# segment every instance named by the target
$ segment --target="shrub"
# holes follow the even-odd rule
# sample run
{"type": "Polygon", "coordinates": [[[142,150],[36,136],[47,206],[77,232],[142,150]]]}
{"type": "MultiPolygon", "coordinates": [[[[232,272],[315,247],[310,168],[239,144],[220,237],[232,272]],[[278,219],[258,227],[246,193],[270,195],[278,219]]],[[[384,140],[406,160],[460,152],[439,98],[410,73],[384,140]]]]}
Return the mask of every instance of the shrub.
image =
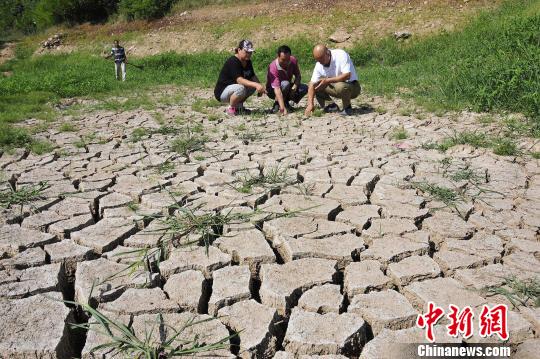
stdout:
{"type": "Polygon", "coordinates": [[[120,0],[119,7],[119,13],[129,20],[140,19],[151,19],[158,18],[162,16],[169,11],[174,0],[120,0]]]}

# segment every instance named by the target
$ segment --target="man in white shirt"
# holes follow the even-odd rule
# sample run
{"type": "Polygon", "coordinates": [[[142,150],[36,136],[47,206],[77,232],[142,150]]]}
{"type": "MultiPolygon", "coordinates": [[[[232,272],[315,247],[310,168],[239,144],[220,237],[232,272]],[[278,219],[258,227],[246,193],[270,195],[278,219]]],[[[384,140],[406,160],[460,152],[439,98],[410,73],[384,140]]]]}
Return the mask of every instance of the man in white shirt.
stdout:
{"type": "Polygon", "coordinates": [[[325,112],[338,112],[339,108],[332,98],[341,98],[343,105],[342,115],[352,115],[351,99],[357,98],[360,93],[361,89],[355,69],[349,54],[343,50],[339,49],[330,50],[324,45],[320,44],[315,46],[312,54],[317,62],[315,66],[308,90],[308,101],[305,113],[306,116],[311,115],[314,109],[314,99],[316,96],[318,102],[325,112]],[[325,107],[325,101],[332,101],[329,105],[325,107]]]}

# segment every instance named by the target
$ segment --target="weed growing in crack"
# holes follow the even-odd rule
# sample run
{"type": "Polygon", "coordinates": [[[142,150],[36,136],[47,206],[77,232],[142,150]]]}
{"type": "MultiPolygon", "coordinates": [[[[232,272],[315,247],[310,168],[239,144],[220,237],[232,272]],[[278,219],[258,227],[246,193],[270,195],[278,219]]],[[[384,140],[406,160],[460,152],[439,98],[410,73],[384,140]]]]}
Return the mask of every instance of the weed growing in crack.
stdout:
{"type": "Polygon", "coordinates": [[[306,196],[310,196],[314,195],[315,187],[315,183],[309,183],[311,184],[304,183],[300,183],[296,185],[295,188],[297,188],[301,195],[306,196]]]}
{"type": "Polygon", "coordinates": [[[505,156],[518,155],[520,152],[511,133],[501,137],[488,136],[483,133],[464,131],[465,132],[455,133],[451,136],[447,137],[438,143],[429,143],[421,146],[425,149],[437,149],[440,151],[444,152],[457,145],[470,145],[476,148],[491,148],[495,154],[505,156]]]}
{"type": "Polygon", "coordinates": [[[30,204],[32,202],[38,200],[43,199],[43,191],[49,187],[48,183],[46,181],[42,181],[35,185],[20,186],[16,190],[10,183],[8,188],[0,191],[0,206],[7,208],[11,208],[13,206],[20,206],[22,212],[22,210],[24,205],[30,204]]]}
{"type": "Polygon", "coordinates": [[[391,132],[390,137],[391,139],[396,140],[403,140],[408,138],[408,134],[404,127],[403,126],[399,126],[401,127],[396,128],[391,132]]]}
{"type": "Polygon", "coordinates": [[[194,111],[205,114],[208,114],[208,108],[217,107],[221,106],[219,105],[221,104],[214,99],[197,99],[192,103],[191,108],[194,111]]]}
{"type": "Polygon", "coordinates": [[[94,134],[88,134],[90,135],[85,135],[81,136],[80,140],[74,142],[73,145],[78,148],[84,148],[89,144],[96,139],[96,135],[94,134]]]}
{"type": "Polygon", "coordinates": [[[145,136],[149,135],[149,131],[147,129],[143,128],[137,128],[132,131],[129,141],[132,142],[138,142],[144,138],[145,136]]]}
{"type": "Polygon", "coordinates": [[[71,324],[72,327],[88,331],[93,331],[106,338],[105,343],[97,345],[90,350],[91,354],[101,351],[111,351],[112,356],[123,356],[135,358],[156,359],[164,359],[179,356],[195,355],[229,348],[229,340],[238,333],[220,339],[212,343],[204,343],[197,335],[187,338],[187,329],[212,320],[218,319],[212,318],[197,320],[193,317],[185,323],[178,330],[165,323],[161,314],[157,314],[155,323],[145,322],[142,336],[135,331],[131,323],[126,325],[119,320],[112,319],[100,311],[87,304],[70,301],[63,301],[66,303],[79,306],[92,318],[90,322],[82,324],[71,324]],[[168,333],[164,338],[164,332],[168,333]]]}
{"type": "Polygon", "coordinates": [[[411,182],[412,187],[423,192],[428,194],[431,198],[437,201],[444,203],[445,207],[448,207],[452,209],[456,212],[462,217],[463,217],[457,206],[459,202],[463,202],[463,197],[459,193],[454,190],[450,188],[439,186],[435,184],[424,181],[417,182],[411,182]]]}
{"type": "Polygon", "coordinates": [[[51,152],[53,151],[55,147],[53,143],[47,140],[42,140],[36,139],[38,140],[33,140],[29,146],[30,151],[36,155],[40,155],[51,152]]]}
{"type": "Polygon", "coordinates": [[[78,131],[78,128],[76,126],[69,122],[65,122],[61,124],[58,129],[61,132],[74,132],[78,131]]]}
{"type": "Polygon", "coordinates": [[[455,208],[456,204],[464,199],[455,191],[449,188],[440,186],[423,181],[419,182],[411,182],[412,186],[416,189],[428,194],[434,199],[443,203],[448,207],[455,208]]]}
{"type": "Polygon", "coordinates": [[[155,166],[155,170],[157,174],[164,174],[170,172],[172,172],[175,168],[174,162],[167,160],[165,162],[158,164],[160,165],[155,166]]]}
{"type": "Polygon", "coordinates": [[[518,148],[516,143],[510,138],[506,138],[502,137],[493,141],[492,144],[493,152],[498,155],[505,156],[511,156],[518,155],[520,152],[518,148]]]}
{"type": "Polygon", "coordinates": [[[191,152],[199,151],[204,150],[206,142],[208,142],[208,137],[192,132],[188,127],[187,133],[181,135],[174,139],[171,143],[171,150],[180,154],[184,156],[188,157],[191,152]]]}
{"type": "Polygon", "coordinates": [[[127,208],[134,212],[135,212],[139,209],[139,205],[136,202],[132,201],[127,204],[127,208]]]}
{"type": "Polygon", "coordinates": [[[253,175],[247,171],[240,171],[241,174],[237,176],[238,180],[241,184],[239,187],[235,187],[236,190],[242,193],[251,193],[254,186],[255,187],[271,188],[276,187],[279,185],[290,185],[296,182],[288,173],[288,168],[281,169],[278,165],[277,167],[268,167],[264,172],[257,175],[253,175]]]}
{"type": "Polygon", "coordinates": [[[521,305],[528,307],[540,307],[540,281],[538,277],[522,280],[514,276],[504,277],[504,282],[502,286],[496,287],[485,288],[488,295],[501,295],[507,298],[512,304],[516,308],[521,305]]]}

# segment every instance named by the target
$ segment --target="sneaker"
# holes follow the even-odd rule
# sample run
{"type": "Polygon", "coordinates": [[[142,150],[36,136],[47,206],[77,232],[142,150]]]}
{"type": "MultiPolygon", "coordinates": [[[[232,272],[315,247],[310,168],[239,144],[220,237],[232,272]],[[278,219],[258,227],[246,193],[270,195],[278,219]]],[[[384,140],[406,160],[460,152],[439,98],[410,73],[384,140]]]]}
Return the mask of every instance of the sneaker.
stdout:
{"type": "Polygon", "coordinates": [[[237,114],[237,109],[234,107],[229,106],[225,111],[226,114],[230,116],[236,116],[237,114]]]}
{"type": "Polygon", "coordinates": [[[244,107],[238,107],[237,110],[237,114],[244,115],[249,115],[253,112],[251,110],[244,107]]]}
{"type": "Polygon", "coordinates": [[[275,114],[279,112],[279,104],[276,102],[274,102],[272,109],[271,108],[270,113],[275,114]]]}
{"type": "Polygon", "coordinates": [[[295,111],[295,108],[290,104],[293,102],[287,102],[285,105],[286,108],[289,113],[290,113],[295,111]]]}
{"type": "Polygon", "coordinates": [[[337,104],[333,103],[331,103],[323,108],[323,112],[328,113],[332,113],[339,112],[339,108],[337,104]]]}
{"type": "Polygon", "coordinates": [[[345,116],[351,116],[353,115],[353,111],[351,106],[344,108],[344,110],[340,112],[340,115],[345,116]]]}

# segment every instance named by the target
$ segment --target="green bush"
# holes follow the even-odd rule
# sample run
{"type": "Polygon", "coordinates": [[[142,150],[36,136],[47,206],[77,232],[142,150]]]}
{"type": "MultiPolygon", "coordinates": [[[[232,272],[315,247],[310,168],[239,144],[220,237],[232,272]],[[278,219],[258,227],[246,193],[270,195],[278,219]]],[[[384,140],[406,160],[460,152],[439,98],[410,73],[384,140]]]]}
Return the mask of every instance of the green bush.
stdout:
{"type": "Polygon", "coordinates": [[[162,16],[169,11],[174,0],[120,0],[119,7],[119,13],[127,19],[129,20],[140,19],[151,19],[158,18],[162,16]]]}

